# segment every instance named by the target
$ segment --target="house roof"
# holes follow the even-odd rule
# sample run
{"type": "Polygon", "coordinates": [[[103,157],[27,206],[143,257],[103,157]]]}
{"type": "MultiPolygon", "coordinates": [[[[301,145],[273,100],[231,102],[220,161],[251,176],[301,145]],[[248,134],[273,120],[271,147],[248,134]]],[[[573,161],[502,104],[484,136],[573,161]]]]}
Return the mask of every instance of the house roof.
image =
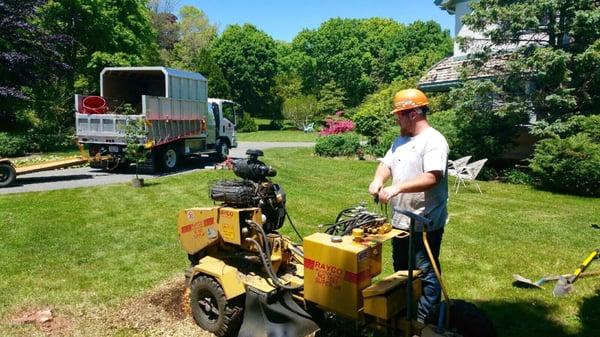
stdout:
{"type": "MultiPolygon", "coordinates": [[[[470,60],[466,57],[449,57],[442,60],[429,69],[427,73],[419,80],[418,87],[425,91],[446,91],[460,83],[461,79],[461,70],[470,60]]],[[[504,70],[509,53],[493,54],[488,61],[483,65],[482,69],[476,74],[467,77],[469,79],[484,79],[496,77],[504,70]]]]}
{"type": "Polygon", "coordinates": [[[456,7],[457,4],[463,2],[469,2],[469,0],[434,0],[435,5],[436,5],[451,14],[454,14],[456,7]]]}

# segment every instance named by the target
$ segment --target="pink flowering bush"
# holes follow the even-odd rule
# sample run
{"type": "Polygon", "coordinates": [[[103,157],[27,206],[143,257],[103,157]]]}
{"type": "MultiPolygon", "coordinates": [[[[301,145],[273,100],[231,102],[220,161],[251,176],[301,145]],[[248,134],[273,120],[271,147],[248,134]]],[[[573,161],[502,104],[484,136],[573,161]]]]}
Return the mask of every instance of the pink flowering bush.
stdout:
{"type": "Polygon", "coordinates": [[[330,116],[326,118],[325,123],[325,127],[320,131],[320,135],[325,136],[335,134],[339,134],[349,132],[354,130],[355,126],[352,120],[346,119],[342,117],[344,113],[343,111],[338,111],[333,118],[330,116]]]}

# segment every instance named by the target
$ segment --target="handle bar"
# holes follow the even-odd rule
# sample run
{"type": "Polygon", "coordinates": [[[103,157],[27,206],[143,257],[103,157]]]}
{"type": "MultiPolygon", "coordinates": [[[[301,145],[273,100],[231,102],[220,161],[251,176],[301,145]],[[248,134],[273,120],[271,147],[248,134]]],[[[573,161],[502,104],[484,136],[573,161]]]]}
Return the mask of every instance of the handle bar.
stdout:
{"type": "Polygon", "coordinates": [[[395,206],[394,211],[397,212],[409,217],[413,221],[422,223],[427,227],[431,226],[433,221],[411,211],[403,209],[397,208],[395,206]]]}

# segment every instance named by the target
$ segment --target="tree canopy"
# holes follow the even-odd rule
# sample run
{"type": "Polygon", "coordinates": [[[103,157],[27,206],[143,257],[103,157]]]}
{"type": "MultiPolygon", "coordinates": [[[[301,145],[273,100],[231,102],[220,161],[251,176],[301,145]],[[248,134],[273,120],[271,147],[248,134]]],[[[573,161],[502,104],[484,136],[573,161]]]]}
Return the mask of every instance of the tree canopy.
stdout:
{"type": "Polygon", "coordinates": [[[98,86],[97,80],[100,70],[106,66],[126,66],[152,64],[158,60],[158,50],[156,33],[152,28],[150,16],[143,0],[112,0],[108,1],[92,0],[51,0],[40,8],[40,16],[39,25],[50,32],[70,37],[72,42],[61,51],[67,63],[72,67],[73,71],[67,83],[78,90],[97,90],[98,86]]]}
{"type": "Polygon", "coordinates": [[[347,19],[335,18],[325,22],[316,30],[304,30],[295,37],[292,43],[292,53],[286,60],[288,67],[301,74],[304,91],[315,95],[320,98],[319,92],[332,80],[345,93],[344,102],[347,106],[356,106],[370,93],[395,79],[403,79],[420,75],[431,65],[450,53],[452,49],[452,42],[448,31],[442,31],[439,25],[433,21],[425,22],[418,21],[410,25],[406,26],[390,19],[373,18],[369,19],[347,19]]]}
{"type": "MultiPolygon", "coordinates": [[[[316,29],[302,31],[291,42],[275,41],[272,37],[250,24],[228,26],[220,33],[202,10],[192,6],[183,6],[174,14],[179,2],[175,0],[55,0],[42,1],[26,0],[21,2],[5,0],[0,7],[4,19],[0,40],[0,59],[2,78],[0,85],[0,103],[3,130],[29,130],[28,141],[40,136],[46,144],[66,142],[73,129],[73,93],[98,94],[98,74],[105,66],[130,66],[161,65],[198,72],[209,79],[209,96],[233,99],[240,103],[251,116],[281,118],[284,101],[297,102],[309,100],[311,111],[304,111],[314,122],[341,109],[352,109],[361,103],[365,97],[396,79],[419,77],[428,67],[452,50],[450,34],[434,22],[416,22],[407,26],[390,19],[330,19],[316,29]],[[27,104],[8,104],[7,98],[23,102],[28,98],[27,104]],[[64,141],[56,141],[56,135],[64,141]]],[[[46,148],[42,144],[34,148],[46,148]]]]}
{"type": "Polygon", "coordinates": [[[65,36],[49,33],[32,23],[36,17],[35,9],[44,2],[33,0],[17,1],[4,1],[0,6],[0,51],[0,131],[17,130],[27,127],[27,114],[20,113],[19,108],[25,107],[24,103],[32,100],[32,89],[50,85],[71,68],[63,60],[58,51],[64,44],[70,42],[65,36]]]}
{"type": "Polygon", "coordinates": [[[232,98],[243,105],[246,110],[254,116],[277,116],[280,112],[280,100],[274,95],[275,79],[278,70],[277,49],[275,41],[268,35],[249,23],[242,25],[232,25],[227,27],[215,42],[213,46],[213,54],[227,81],[231,87],[232,98]]]}
{"type": "MultiPolygon", "coordinates": [[[[503,94],[506,108],[500,113],[509,113],[508,108],[513,109],[519,107],[519,113],[534,113],[539,119],[551,122],[577,114],[587,115],[600,113],[600,5],[599,1],[579,0],[572,1],[554,0],[518,1],[483,0],[473,3],[473,13],[464,17],[465,23],[491,40],[492,44],[514,46],[514,50],[510,55],[504,75],[498,77],[497,85],[503,94]]],[[[485,50],[482,57],[487,57],[489,50],[485,50]]]]}

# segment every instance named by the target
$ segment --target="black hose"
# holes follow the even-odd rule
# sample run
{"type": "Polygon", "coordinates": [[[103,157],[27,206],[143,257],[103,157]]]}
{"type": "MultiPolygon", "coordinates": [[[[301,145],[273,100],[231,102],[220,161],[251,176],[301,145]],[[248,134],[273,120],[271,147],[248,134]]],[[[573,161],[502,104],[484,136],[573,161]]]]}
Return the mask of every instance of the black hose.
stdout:
{"type": "Polygon", "coordinates": [[[249,221],[247,222],[257,228],[261,235],[262,235],[265,247],[265,250],[268,257],[269,255],[269,258],[272,253],[268,239],[268,238],[262,226],[253,221],[249,221]]]}
{"type": "Polygon", "coordinates": [[[284,206],[284,210],[286,217],[287,215],[288,220],[290,223],[295,232],[298,236],[301,242],[303,241],[303,237],[302,237],[293,223],[286,208],[284,206]]]}
{"type": "Polygon", "coordinates": [[[268,262],[262,249],[259,243],[255,240],[251,238],[246,238],[245,240],[253,243],[258,249],[260,258],[267,273],[272,280],[276,287],[287,290],[298,290],[303,288],[303,285],[295,286],[289,286],[283,283],[275,273],[272,268],[272,265],[268,262]]]}

